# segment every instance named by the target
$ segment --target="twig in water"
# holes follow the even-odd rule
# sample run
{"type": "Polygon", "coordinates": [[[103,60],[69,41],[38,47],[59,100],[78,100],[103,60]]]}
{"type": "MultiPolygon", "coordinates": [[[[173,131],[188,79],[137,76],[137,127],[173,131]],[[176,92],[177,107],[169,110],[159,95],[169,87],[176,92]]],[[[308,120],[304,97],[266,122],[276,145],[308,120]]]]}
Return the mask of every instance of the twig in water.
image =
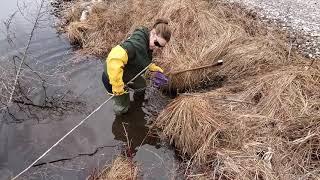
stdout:
{"type": "Polygon", "coordinates": [[[134,173],[133,175],[134,170],[133,167],[134,169],[133,160],[133,156],[131,148],[131,144],[129,140],[128,134],[126,130],[125,125],[123,124],[126,124],[122,122],[122,126],[123,126],[127,142],[127,150],[126,157],[130,158],[129,159],[130,165],[130,169],[131,179],[133,180],[134,178],[134,173]]]}
{"type": "Polygon", "coordinates": [[[34,32],[38,25],[42,8],[44,4],[44,0],[42,0],[40,4],[40,6],[38,10],[36,18],[31,31],[30,33],[28,42],[25,48],[21,62],[20,62],[18,70],[14,80],[13,89],[11,93],[10,92],[10,97],[8,103],[9,106],[12,102],[13,95],[15,91],[18,80],[21,72],[22,66],[23,63],[24,65],[24,62],[27,56],[27,53],[29,49],[34,33],[34,32]]]}

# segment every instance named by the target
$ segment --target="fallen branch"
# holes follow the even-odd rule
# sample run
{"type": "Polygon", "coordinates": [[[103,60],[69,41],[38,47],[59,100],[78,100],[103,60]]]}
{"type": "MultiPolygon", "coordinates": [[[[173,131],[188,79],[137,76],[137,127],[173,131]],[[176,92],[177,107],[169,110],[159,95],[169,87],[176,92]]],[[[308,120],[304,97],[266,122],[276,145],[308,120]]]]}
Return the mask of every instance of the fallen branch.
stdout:
{"type": "Polygon", "coordinates": [[[17,73],[15,77],[14,83],[13,85],[13,89],[11,93],[10,92],[10,97],[8,103],[8,105],[11,104],[14,92],[15,92],[16,86],[21,72],[22,66],[23,63],[24,65],[24,62],[27,56],[27,53],[29,49],[34,33],[34,32],[37,27],[41,16],[41,11],[43,7],[44,3],[44,0],[42,0],[40,4],[40,6],[38,10],[36,18],[31,31],[29,37],[28,42],[23,53],[23,55],[21,59],[17,73]]]}
{"type": "Polygon", "coordinates": [[[222,65],[223,64],[222,60],[218,60],[220,61],[213,63],[215,64],[206,65],[198,67],[188,69],[172,72],[174,73],[170,73],[170,75],[174,75],[179,74],[185,72],[197,70],[202,69],[213,67],[222,65]]]}

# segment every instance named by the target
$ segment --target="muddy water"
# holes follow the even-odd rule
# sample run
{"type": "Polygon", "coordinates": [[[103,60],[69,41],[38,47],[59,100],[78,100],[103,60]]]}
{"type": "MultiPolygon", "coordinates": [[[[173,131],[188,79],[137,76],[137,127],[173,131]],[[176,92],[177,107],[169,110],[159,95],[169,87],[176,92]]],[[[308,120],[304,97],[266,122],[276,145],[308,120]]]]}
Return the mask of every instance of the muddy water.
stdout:
{"type": "MultiPolygon", "coordinates": [[[[75,99],[82,102],[82,106],[75,111],[66,112],[58,116],[51,116],[51,111],[40,111],[42,119],[26,118],[22,123],[14,123],[7,114],[0,114],[0,179],[9,179],[24,169],[88,114],[102,103],[108,97],[101,82],[101,73],[103,69],[101,62],[93,58],[86,58],[79,63],[72,62],[74,58],[73,51],[66,38],[62,35],[58,35],[55,29],[51,27],[53,17],[49,14],[45,22],[42,22],[41,26],[35,33],[31,46],[27,63],[39,72],[43,72],[44,76],[53,84],[51,92],[58,89],[62,92],[66,92],[75,99]]],[[[102,168],[106,162],[110,162],[121,151],[121,147],[126,141],[123,128],[124,123],[134,150],[134,159],[141,164],[143,179],[170,179],[174,177],[177,164],[174,152],[161,144],[157,138],[146,137],[148,130],[146,126],[145,113],[142,111],[143,97],[136,97],[135,101],[131,103],[131,108],[128,114],[116,117],[113,112],[111,103],[106,104],[85,123],[63,141],[38,163],[42,163],[61,160],[57,162],[34,167],[25,173],[21,179],[85,179],[96,169],[102,168]]],[[[32,25],[18,13],[12,25],[17,49],[23,50],[32,25]]],[[[8,45],[4,26],[1,26],[0,47],[1,65],[5,66],[6,59],[11,57],[17,53],[15,49],[8,45]]],[[[11,0],[2,0],[0,8],[0,21],[6,20],[17,8],[16,2],[11,0]]],[[[41,89],[34,93],[33,100],[40,103],[43,99],[43,93],[41,89]]],[[[25,0],[18,0],[29,8],[35,4],[25,0]]],[[[30,12],[34,12],[31,8],[30,12]]]]}

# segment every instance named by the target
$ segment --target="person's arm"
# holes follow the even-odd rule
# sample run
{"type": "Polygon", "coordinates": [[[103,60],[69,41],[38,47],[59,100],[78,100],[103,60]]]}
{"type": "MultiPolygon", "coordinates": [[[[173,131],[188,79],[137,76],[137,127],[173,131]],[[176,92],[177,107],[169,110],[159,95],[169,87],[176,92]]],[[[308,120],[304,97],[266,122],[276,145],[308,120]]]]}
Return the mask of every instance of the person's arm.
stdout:
{"type": "Polygon", "coordinates": [[[123,73],[123,69],[126,64],[127,64],[128,60],[128,55],[125,49],[119,45],[115,47],[114,47],[109,54],[106,60],[106,67],[109,78],[110,83],[112,86],[112,92],[116,95],[121,95],[125,92],[124,90],[123,73]]]}

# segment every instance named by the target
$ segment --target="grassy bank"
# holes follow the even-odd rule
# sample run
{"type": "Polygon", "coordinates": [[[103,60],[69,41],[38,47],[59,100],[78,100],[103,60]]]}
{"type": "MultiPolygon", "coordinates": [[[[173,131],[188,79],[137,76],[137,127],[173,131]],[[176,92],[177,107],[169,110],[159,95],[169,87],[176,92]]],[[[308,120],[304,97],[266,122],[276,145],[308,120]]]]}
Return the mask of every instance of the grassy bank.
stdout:
{"type": "Polygon", "coordinates": [[[84,7],[83,2],[78,2],[66,12],[64,28],[71,42],[81,47],[79,53],[105,57],[109,50],[128,36],[133,29],[139,25],[150,26],[157,17],[168,18],[173,32],[173,36],[169,44],[153,60],[162,67],[170,78],[170,89],[186,93],[179,94],[159,115],[152,127],[157,129],[179,150],[181,154],[189,159],[188,168],[195,167],[199,170],[197,178],[230,179],[319,179],[320,167],[320,76],[319,65],[315,62],[311,67],[309,60],[299,54],[289,45],[286,33],[269,24],[265,24],[256,16],[247,12],[236,4],[228,4],[217,1],[168,0],[156,1],[128,0],[126,1],[110,1],[91,4],[90,8],[84,7]],[[211,83],[218,77],[225,77],[221,88],[215,89],[202,85],[211,83]],[[87,19],[80,21],[81,12],[87,8],[89,13],[87,19]],[[209,66],[222,59],[223,65],[218,67],[209,66]],[[199,87],[207,87],[200,90],[199,87]]]}

